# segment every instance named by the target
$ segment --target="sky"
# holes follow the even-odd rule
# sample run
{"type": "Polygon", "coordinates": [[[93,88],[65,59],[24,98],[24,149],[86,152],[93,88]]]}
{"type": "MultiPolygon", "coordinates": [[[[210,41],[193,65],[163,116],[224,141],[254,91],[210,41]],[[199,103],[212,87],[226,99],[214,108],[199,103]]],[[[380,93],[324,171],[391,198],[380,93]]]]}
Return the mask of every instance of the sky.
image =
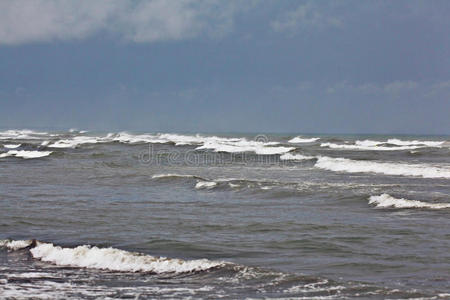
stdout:
{"type": "Polygon", "coordinates": [[[238,132],[422,134],[450,134],[450,1],[356,1],[186,0],[160,0],[138,1],[112,0],[75,1],[69,0],[0,0],[0,128],[63,129],[72,128],[107,131],[182,132],[238,132]]]}

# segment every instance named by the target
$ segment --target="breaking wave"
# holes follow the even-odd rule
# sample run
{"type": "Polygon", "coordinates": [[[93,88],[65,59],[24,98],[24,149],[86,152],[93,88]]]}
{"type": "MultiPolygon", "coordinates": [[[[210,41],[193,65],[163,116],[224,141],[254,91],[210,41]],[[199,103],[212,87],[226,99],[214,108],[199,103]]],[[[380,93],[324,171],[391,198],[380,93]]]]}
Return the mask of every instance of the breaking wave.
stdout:
{"type": "Polygon", "coordinates": [[[292,143],[311,143],[316,141],[320,139],[321,138],[305,138],[300,136],[292,138],[287,142],[292,143]]]}
{"type": "Polygon", "coordinates": [[[416,200],[410,200],[402,198],[395,198],[388,194],[382,194],[378,196],[369,196],[369,204],[374,205],[379,208],[387,208],[391,207],[396,208],[418,208],[439,209],[446,209],[450,208],[450,203],[429,203],[416,200]]]}
{"type": "Polygon", "coordinates": [[[10,150],[10,151],[3,153],[0,154],[0,158],[9,157],[14,156],[12,157],[17,157],[27,159],[39,158],[44,157],[49,155],[53,152],[51,151],[35,151],[17,150],[10,150]]]}
{"type": "Polygon", "coordinates": [[[323,147],[327,147],[333,149],[359,150],[382,151],[391,151],[406,150],[410,150],[414,149],[421,148],[421,146],[385,146],[379,145],[383,143],[374,144],[366,143],[369,141],[356,141],[355,144],[341,144],[327,143],[323,143],[319,146],[323,147]]]}
{"type": "Polygon", "coordinates": [[[280,156],[280,160],[298,160],[296,161],[306,160],[315,159],[315,157],[311,156],[307,156],[299,154],[286,153],[280,156]]]}
{"type": "Polygon", "coordinates": [[[103,248],[87,245],[78,246],[74,248],[66,248],[53,245],[55,244],[36,241],[35,247],[32,240],[24,241],[20,241],[0,240],[0,245],[10,250],[18,250],[31,247],[29,250],[33,258],[61,266],[65,266],[97,269],[126,272],[145,272],[161,274],[162,273],[185,273],[203,271],[213,268],[225,265],[225,262],[212,261],[205,259],[190,260],[174,259],[162,257],[158,257],[112,248],[103,248]]]}
{"type": "Polygon", "coordinates": [[[405,141],[397,139],[389,139],[388,138],[387,143],[397,145],[403,146],[414,145],[419,145],[430,147],[439,147],[446,143],[445,141],[421,141],[419,140],[405,141]]]}
{"type": "Polygon", "coordinates": [[[355,173],[379,173],[389,175],[414,176],[426,178],[450,178],[450,169],[421,164],[411,164],[397,163],[354,160],[343,158],[336,158],[321,156],[319,156],[315,165],[318,168],[333,171],[355,173]]]}
{"type": "Polygon", "coordinates": [[[327,147],[333,149],[360,150],[385,151],[410,150],[427,147],[442,147],[445,143],[445,141],[421,141],[417,140],[411,141],[404,141],[397,139],[389,139],[386,141],[362,140],[358,140],[353,143],[355,144],[345,144],[327,143],[323,143],[319,146],[323,147],[327,147]]]}

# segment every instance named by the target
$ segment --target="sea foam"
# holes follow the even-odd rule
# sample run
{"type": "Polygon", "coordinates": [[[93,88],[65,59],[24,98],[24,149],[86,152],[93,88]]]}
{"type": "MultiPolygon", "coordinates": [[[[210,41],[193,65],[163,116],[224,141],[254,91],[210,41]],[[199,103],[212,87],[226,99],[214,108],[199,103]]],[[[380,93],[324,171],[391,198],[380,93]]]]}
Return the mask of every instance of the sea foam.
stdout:
{"type": "Polygon", "coordinates": [[[379,173],[389,175],[416,176],[426,178],[450,178],[450,169],[448,168],[436,167],[424,164],[410,164],[402,163],[382,162],[370,161],[354,160],[343,158],[335,158],[323,156],[319,156],[317,161],[315,167],[327,170],[354,173],[363,173],[367,172],[372,173],[379,173]]]}
{"type": "Polygon", "coordinates": [[[0,154],[0,158],[8,157],[12,156],[27,159],[39,158],[44,157],[49,155],[53,152],[51,151],[36,151],[16,150],[11,150],[7,152],[0,154]]]}
{"type": "Polygon", "coordinates": [[[300,136],[292,138],[287,142],[292,143],[311,143],[316,141],[320,139],[321,138],[305,138],[300,136]]]}
{"type": "MultiPolygon", "coordinates": [[[[30,249],[33,258],[52,263],[61,266],[66,266],[108,270],[112,271],[131,272],[168,273],[183,273],[203,271],[216,267],[224,265],[224,262],[212,261],[205,259],[189,260],[173,259],[162,257],[158,257],[112,248],[101,248],[88,245],[84,245],[73,248],[66,248],[55,245],[51,243],[37,242],[35,247],[30,249]]],[[[0,241],[0,245],[11,250],[19,250],[27,247],[31,245],[31,241],[11,241],[0,241]]]]}
{"type": "Polygon", "coordinates": [[[307,156],[299,154],[286,153],[280,156],[280,160],[294,160],[298,161],[305,160],[315,159],[315,157],[311,156],[307,156]]]}
{"type": "Polygon", "coordinates": [[[429,203],[416,200],[410,200],[402,198],[395,198],[388,194],[382,194],[378,196],[369,196],[369,204],[374,205],[379,208],[387,208],[391,207],[396,208],[418,208],[439,209],[445,209],[450,208],[450,203],[429,203]]]}

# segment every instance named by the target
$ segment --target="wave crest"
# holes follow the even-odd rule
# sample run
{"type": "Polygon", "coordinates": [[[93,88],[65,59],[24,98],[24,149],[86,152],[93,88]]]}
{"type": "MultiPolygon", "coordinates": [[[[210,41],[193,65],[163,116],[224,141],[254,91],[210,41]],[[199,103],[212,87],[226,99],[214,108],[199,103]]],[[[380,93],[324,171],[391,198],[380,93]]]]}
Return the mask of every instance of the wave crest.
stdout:
{"type": "Polygon", "coordinates": [[[395,198],[388,194],[385,193],[378,196],[369,196],[369,204],[374,205],[379,208],[387,208],[391,207],[396,208],[420,208],[439,209],[443,209],[450,208],[450,203],[429,203],[416,200],[410,200],[402,198],[395,198]]]}
{"type": "MultiPolygon", "coordinates": [[[[162,273],[185,273],[203,271],[213,268],[225,265],[225,262],[212,261],[205,259],[190,260],[174,259],[162,257],[158,257],[112,248],[103,248],[87,245],[78,246],[74,248],[67,248],[56,246],[52,243],[36,242],[36,246],[29,250],[33,257],[42,261],[53,263],[60,266],[66,266],[97,269],[126,272],[144,272],[161,274],[162,273]]],[[[0,245],[11,250],[19,250],[30,246],[33,241],[0,241],[0,245]]]]}

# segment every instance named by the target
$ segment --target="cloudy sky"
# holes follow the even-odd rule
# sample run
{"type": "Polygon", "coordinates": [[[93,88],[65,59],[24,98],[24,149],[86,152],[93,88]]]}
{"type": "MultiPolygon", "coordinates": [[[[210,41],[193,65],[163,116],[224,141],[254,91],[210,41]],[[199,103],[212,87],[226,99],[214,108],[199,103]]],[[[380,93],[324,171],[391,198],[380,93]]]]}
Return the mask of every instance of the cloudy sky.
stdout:
{"type": "Polygon", "coordinates": [[[380,133],[450,134],[450,1],[345,1],[171,0],[134,1],[112,0],[74,1],[0,0],[0,128],[35,128],[111,130],[202,132],[380,133]]]}

